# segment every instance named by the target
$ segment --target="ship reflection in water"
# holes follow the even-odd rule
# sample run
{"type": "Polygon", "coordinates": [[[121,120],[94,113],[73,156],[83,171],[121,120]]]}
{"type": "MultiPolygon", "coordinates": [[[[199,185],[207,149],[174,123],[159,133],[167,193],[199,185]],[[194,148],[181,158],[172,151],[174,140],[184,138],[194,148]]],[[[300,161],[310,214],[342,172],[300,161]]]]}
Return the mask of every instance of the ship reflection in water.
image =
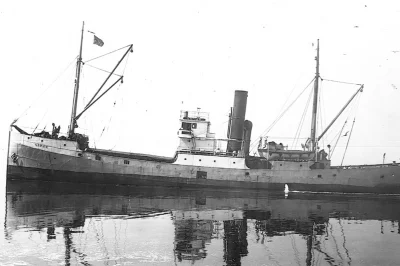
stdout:
{"type": "Polygon", "coordinates": [[[399,221],[400,217],[400,196],[393,195],[389,196],[342,194],[273,193],[241,191],[169,189],[144,187],[79,185],[64,183],[8,181],[3,238],[0,242],[0,265],[140,265],[144,264],[159,265],[363,265],[400,265],[400,257],[397,250],[400,243],[399,221]]]}

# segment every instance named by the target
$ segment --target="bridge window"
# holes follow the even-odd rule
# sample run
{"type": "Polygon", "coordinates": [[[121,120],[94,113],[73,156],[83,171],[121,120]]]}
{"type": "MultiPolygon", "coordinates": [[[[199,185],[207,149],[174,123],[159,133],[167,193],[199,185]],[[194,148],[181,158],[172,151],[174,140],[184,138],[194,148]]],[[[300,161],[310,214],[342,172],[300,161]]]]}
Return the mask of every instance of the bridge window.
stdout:
{"type": "Polygon", "coordinates": [[[192,129],[196,129],[197,127],[197,123],[192,123],[182,122],[181,129],[191,131],[192,129]]]}
{"type": "Polygon", "coordinates": [[[192,127],[191,124],[191,123],[182,122],[181,128],[184,130],[186,130],[190,131],[192,127]]]}

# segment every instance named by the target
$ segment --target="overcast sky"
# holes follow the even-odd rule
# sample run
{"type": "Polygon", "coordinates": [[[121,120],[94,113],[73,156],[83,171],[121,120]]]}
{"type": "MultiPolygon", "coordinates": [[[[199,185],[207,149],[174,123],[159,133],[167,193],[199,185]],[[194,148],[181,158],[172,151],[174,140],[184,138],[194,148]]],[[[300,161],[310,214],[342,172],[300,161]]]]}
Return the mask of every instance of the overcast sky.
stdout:
{"type": "MultiPolygon", "coordinates": [[[[253,141],[263,132],[312,79],[315,73],[316,40],[320,38],[321,78],[365,84],[365,89],[357,103],[358,108],[349,109],[345,117],[336,124],[321,147],[333,142],[345,120],[349,119],[343,133],[349,131],[355,114],[356,120],[344,164],[382,163],[382,154],[386,152],[386,161],[400,161],[399,123],[400,77],[400,1],[286,1],[70,1],[60,4],[53,1],[10,1],[0,4],[0,51],[2,80],[1,129],[1,148],[4,153],[7,147],[8,125],[16,118],[21,116],[17,124],[24,127],[50,130],[52,121],[61,126],[61,131],[66,132],[71,110],[74,74],[74,59],[78,54],[82,21],[85,21],[83,61],[133,43],[134,53],[130,54],[124,73],[124,83],[111,91],[79,120],[79,130],[90,135],[91,145],[102,148],[172,156],[177,146],[177,131],[179,127],[179,111],[183,109],[195,110],[199,107],[210,113],[213,131],[222,138],[226,135],[227,115],[233,102],[234,89],[249,91],[246,119],[253,121],[253,141]],[[93,35],[86,31],[91,30],[106,43],[103,47],[93,46],[93,35]]],[[[358,87],[323,81],[322,86],[322,127],[327,125],[358,87]]],[[[268,134],[269,139],[292,144],[310,91],[308,89],[293,107],[268,134]]],[[[79,111],[101,84],[104,74],[85,64],[83,70],[79,111]]],[[[333,158],[334,164],[340,164],[348,137],[341,137],[333,158]]],[[[96,66],[110,70],[115,66],[104,64],[118,61],[118,53],[111,55],[108,59],[90,62],[96,66]]],[[[308,112],[301,132],[299,146],[309,135],[310,121],[308,112]]],[[[126,62],[118,72],[122,74],[126,62]]]]}

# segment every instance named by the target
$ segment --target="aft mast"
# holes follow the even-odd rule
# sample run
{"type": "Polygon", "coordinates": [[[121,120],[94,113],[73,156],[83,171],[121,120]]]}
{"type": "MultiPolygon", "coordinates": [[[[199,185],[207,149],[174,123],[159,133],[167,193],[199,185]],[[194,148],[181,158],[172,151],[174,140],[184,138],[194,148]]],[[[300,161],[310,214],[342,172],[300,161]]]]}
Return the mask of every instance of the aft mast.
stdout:
{"type": "Polygon", "coordinates": [[[76,118],[75,120],[77,107],[78,94],[79,90],[80,76],[82,61],[82,51],[83,37],[84,27],[84,23],[83,21],[82,29],[81,40],[79,56],[77,62],[76,76],[73,100],[71,116],[69,128],[68,137],[71,138],[73,137],[75,128],[76,126],[76,118]]]}
{"type": "Polygon", "coordinates": [[[314,152],[315,152],[317,148],[316,133],[317,113],[318,96],[319,74],[319,38],[317,41],[317,46],[316,67],[316,74],[314,82],[314,95],[313,100],[312,121],[311,128],[310,145],[311,143],[310,150],[314,152]]]}

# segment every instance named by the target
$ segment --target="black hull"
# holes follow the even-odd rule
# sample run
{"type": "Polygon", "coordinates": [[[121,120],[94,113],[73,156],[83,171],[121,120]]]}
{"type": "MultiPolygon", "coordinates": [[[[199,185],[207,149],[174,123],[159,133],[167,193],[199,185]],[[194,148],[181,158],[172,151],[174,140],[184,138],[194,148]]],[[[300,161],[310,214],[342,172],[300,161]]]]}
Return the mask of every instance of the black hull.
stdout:
{"type": "Polygon", "coordinates": [[[263,183],[235,181],[200,179],[193,179],[178,177],[152,176],[131,174],[127,175],[119,174],[88,172],[84,173],[78,172],[55,170],[23,167],[8,165],[7,172],[7,180],[28,180],[47,181],[98,184],[128,185],[139,186],[151,186],[174,187],[201,188],[227,188],[242,189],[265,190],[283,191],[285,186],[283,183],[263,183]]]}

